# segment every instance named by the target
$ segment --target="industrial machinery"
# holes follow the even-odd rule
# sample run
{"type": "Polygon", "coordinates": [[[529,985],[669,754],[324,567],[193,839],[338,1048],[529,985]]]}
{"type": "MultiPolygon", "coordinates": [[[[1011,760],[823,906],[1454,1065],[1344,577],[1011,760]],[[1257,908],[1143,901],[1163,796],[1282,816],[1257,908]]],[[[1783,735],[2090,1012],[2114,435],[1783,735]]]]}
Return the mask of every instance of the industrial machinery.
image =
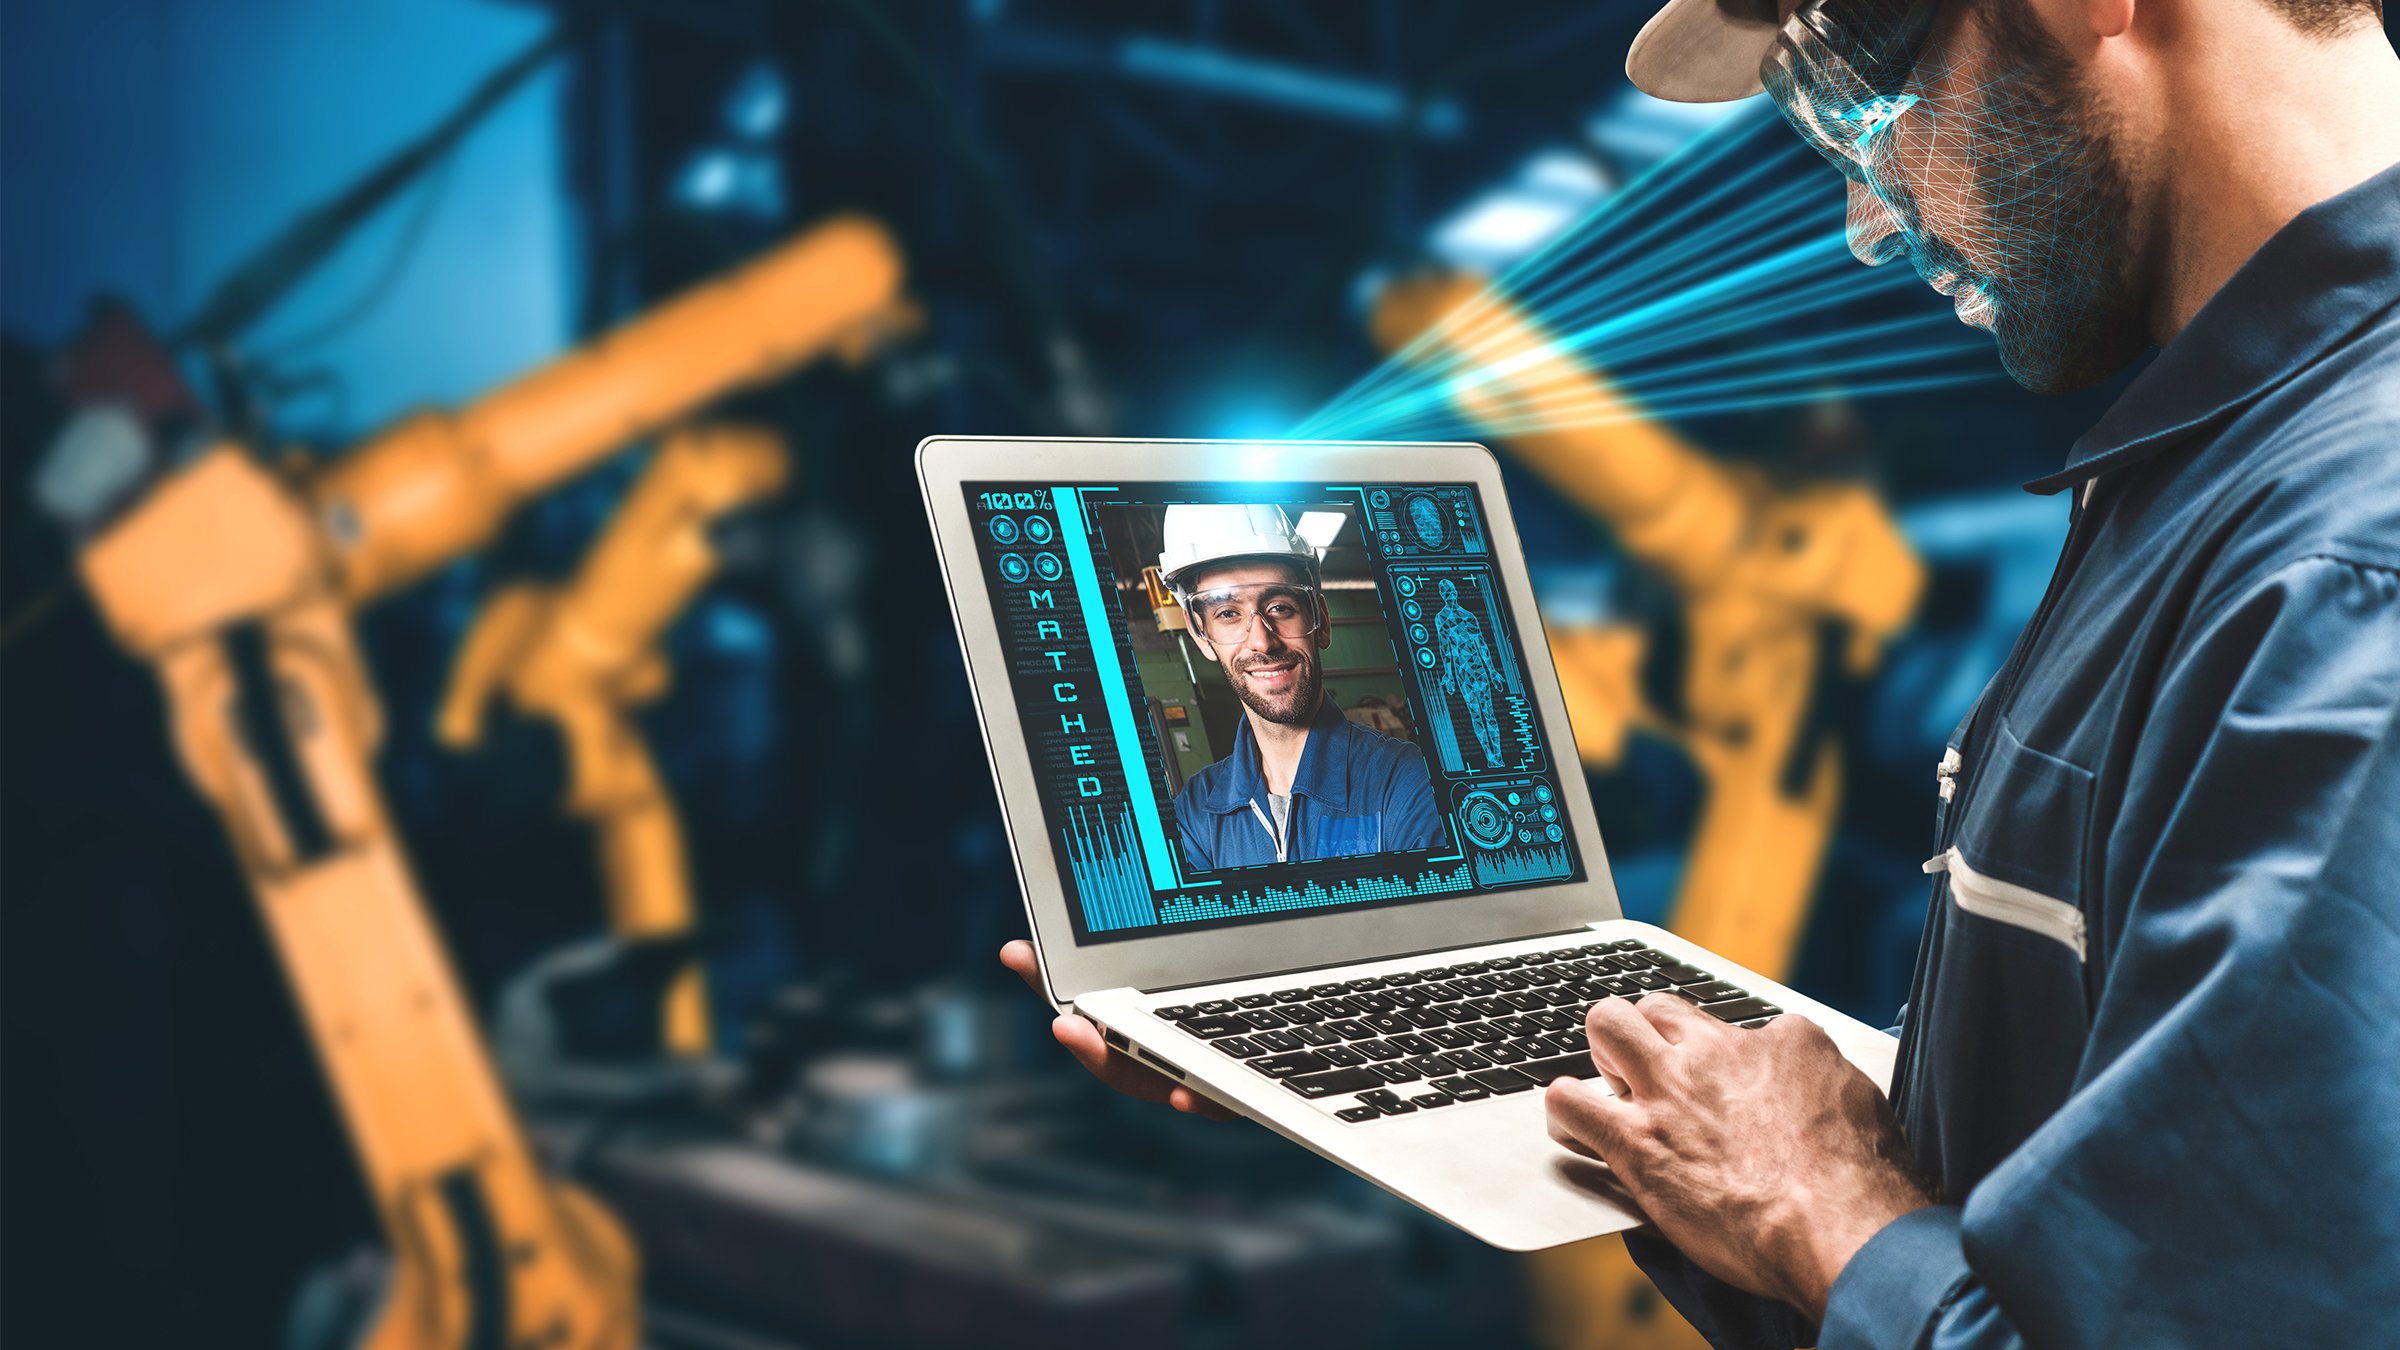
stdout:
{"type": "MultiPolygon", "coordinates": [[[[1841,748],[1828,734],[1828,700],[1839,680],[1867,676],[1914,614],[1927,573],[1880,498],[1863,484],[1818,482],[1789,488],[1709,459],[1558,347],[1536,321],[1470,278],[1425,276],[1394,283],[1379,299],[1371,321],[1377,344],[1459,370],[1449,394],[1468,420],[1506,428],[1506,450],[1616,535],[1628,555],[1667,580],[1683,608],[1682,680],[1673,711],[1652,706],[1638,674],[1651,636],[1629,623],[1550,629],[1549,637],[1583,760],[1592,768],[1615,768],[1635,730],[1676,743],[1698,768],[1706,792],[1667,925],[1730,959],[1780,979],[1793,963],[1840,806],[1841,748]]],[[[1538,1324],[1547,1343],[1574,1348],[1697,1342],[1675,1319],[1658,1318],[1659,1300],[1614,1241],[1560,1247],[1531,1257],[1538,1324]]]]}
{"type": "MultiPolygon", "coordinates": [[[[635,1251],[597,1202],[545,1174],[516,1119],[419,893],[371,772],[382,716],[352,630],[356,610],[486,546],[513,510],[727,391],[777,376],[828,353],[861,354],[897,306],[901,266],[891,239],[871,221],[838,218],[457,412],[414,415],[315,473],[277,471],[240,441],[217,439],[155,478],[149,428],[118,406],[92,406],[68,426],[46,500],[81,533],[80,578],[117,642],[158,672],[180,760],[229,833],[332,1088],[387,1239],[391,1264],[384,1300],[364,1344],[379,1347],[519,1346],[631,1347],[639,1336],[635,1251]]],[[[673,514],[693,476],[701,509],[763,490],[780,474],[773,448],[697,435],[668,459],[642,509],[673,514]]],[[[634,638],[654,629],[708,569],[687,550],[614,615],[576,607],[570,632],[634,638]]],[[[645,517],[595,556],[585,578],[604,583],[645,566],[643,533],[675,525],[645,517]]],[[[569,716],[576,671],[543,677],[528,653],[510,693],[569,716]]],[[[622,755],[592,762],[598,798],[639,778],[622,755]]],[[[523,600],[488,643],[496,679],[505,636],[538,639],[523,600]]],[[[628,848],[657,848],[656,818],[617,816],[628,848]]],[[[612,698],[636,697],[644,688],[639,648],[617,672],[612,698]]]]}
{"type": "MultiPolygon", "coordinates": [[[[515,584],[492,595],[466,633],[438,719],[438,737],[453,749],[472,750],[484,741],[486,708],[503,697],[518,714],[554,723],[565,745],[570,783],[565,810],[594,829],[613,934],[628,943],[673,941],[690,937],[696,918],[681,824],[632,712],[666,694],[671,676],[661,641],[664,631],[718,569],[710,528],[723,516],[781,490],[789,472],[788,455],[775,435],[762,429],[710,426],[675,431],[662,443],[572,580],[561,587],[515,584]]],[[[666,988],[661,1015],[662,1044],[672,1054],[700,1057],[711,1048],[710,1022],[700,963],[687,955],[666,988]]]]}

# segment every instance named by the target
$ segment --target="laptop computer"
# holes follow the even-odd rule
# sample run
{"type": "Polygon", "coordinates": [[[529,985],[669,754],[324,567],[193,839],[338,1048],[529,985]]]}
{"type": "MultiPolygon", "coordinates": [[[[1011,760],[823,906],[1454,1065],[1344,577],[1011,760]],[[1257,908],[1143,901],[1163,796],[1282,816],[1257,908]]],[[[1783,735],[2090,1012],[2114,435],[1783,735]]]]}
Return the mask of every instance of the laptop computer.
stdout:
{"type": "Polygon", "coordinates": [[[1808,1016],[1878,1083],[1888,1083],[1895,1043],[1886,1035],[1656,927],[1623,919],[1495,458],[1476,445],[934,437],[919,445],[919,473],[1050,1000],[1098,1023],[1108,1044],[1498,1247],[1529,1251],[1636,1226],[1604,1169],[1547,1138],[1540,1086],[1557,1075],[1596,1076],[1581,1035],[1586,1009],[1599,997],[1683,997],[1730,1023],[1808,1016]],[[1272,556],[1176,587],[1213,529],[1272,556]],[[1261,754],[1302,725],[1308,736],[1281,793],[1261,754]]]}

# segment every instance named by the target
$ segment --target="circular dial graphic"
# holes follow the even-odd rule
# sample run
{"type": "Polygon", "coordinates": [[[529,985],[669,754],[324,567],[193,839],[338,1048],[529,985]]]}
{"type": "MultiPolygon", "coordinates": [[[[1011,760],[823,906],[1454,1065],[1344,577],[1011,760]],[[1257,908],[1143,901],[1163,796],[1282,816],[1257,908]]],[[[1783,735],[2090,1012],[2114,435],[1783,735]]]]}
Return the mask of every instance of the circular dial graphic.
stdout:
{"type": "Polygon", "coordinates": [[[1514,823],[1507,807],[1494,795],[1488,792],[1475,792],[1465,799],[1458,814],[1461,827],[1472,841],[1484,848],[1498,848],[1508,843],[1514,831],[1514,823]]]}

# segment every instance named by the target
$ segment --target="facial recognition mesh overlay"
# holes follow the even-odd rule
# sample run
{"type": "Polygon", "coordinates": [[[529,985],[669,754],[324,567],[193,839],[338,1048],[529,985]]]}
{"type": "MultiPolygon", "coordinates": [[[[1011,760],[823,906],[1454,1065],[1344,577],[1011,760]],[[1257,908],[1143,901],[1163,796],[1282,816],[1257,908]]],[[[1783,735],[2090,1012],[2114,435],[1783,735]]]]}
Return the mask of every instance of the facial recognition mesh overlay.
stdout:
{"type": "Polygon", "coordinates": [[[1522,678],[1516,625],[1496,580],[1481,503],[1472,485],[1154,483],[1118,485],[968,483],[964,490],[1041,805],[1079,943],[1154,936],[1162,930],[1261,922],[1340,907],[1397,905],[1583,878],[1547,746],[1522,678]],[[1278,504],[1322,552],[1331,637],[1320,660],[1324,685],[1350,723],[1408,744],[1371,741],[1375,765],[1421,757],[1430,780],[1433,844],[1340,856],[1195,866],[1174,809],[1179,787],[1260,780],[1227,776],[1242,746],[1244,705],[1180,627],[1180,615],[1155,587],[1159,523],[1167,506],[1210,503],[1278,504]]]}

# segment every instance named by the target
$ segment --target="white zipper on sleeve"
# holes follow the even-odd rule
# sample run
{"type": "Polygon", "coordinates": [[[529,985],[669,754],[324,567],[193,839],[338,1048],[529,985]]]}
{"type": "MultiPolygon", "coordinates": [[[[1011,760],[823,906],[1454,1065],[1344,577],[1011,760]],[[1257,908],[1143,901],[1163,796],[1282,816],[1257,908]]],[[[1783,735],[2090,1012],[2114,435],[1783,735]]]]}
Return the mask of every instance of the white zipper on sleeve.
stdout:
{"type": "Polygon", "coordinates": [[[1952,899],[1963,911],[2054,939],[2071,948],[2080,962],[2086,959],[2086,919],[2078,907],[2018,885],[1984,875],[1969,866],[1955,846],[1923,863],[1922,870],[1927,873],[1948,873],[1952,899]]]}
{"type": "Polygon", "coordinates": [[[1937,782],[1940,799],[1946,803],[1952,800],[1956,790],[1956,776],[1963,767],[1963,756],[1957,746],[1950,746],[1945,749],[1943,756],[1937,767],[1937,782]]]}

